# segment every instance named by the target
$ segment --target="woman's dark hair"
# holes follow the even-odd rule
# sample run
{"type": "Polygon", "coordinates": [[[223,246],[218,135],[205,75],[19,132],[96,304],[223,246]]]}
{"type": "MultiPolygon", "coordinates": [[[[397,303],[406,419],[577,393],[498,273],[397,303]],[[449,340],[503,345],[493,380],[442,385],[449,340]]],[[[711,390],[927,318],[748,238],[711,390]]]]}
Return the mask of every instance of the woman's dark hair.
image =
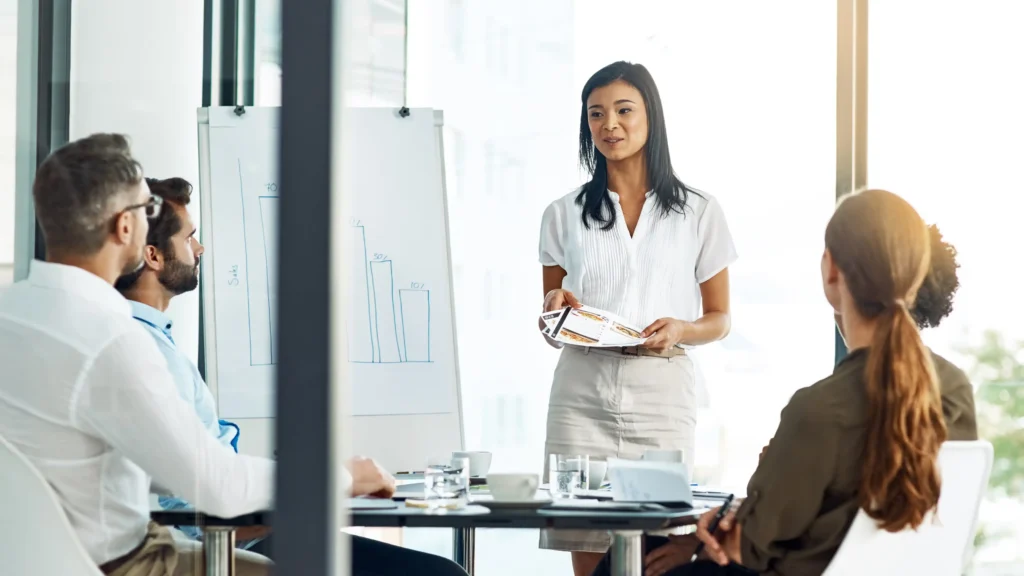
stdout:
{"type": "Polygon", "coordinates": [[[579,156],[581,165],[587,170],[591,178],[582,188],[575,202],[582,207],[583,224],[589,229],[591,220],[598,222],[603,230],[614,228],[614,206],[608,191],[607,160],[595,147],[590,129],[587,101],[593,91],[619,80],[624,81],[638,90],[643,98],[646,108],[648,123],[648,138],[644,148],[648,180],[663,214],[674,212],[685,213],[689,193],[700,195],[698,191],[685,185],[674,173],[669,152],[667,132],[661,98],[653,78],[643,65],[620,61],[609,65],[596,72],[585,84],[581,97],[582,103],[579,140],[579,156]]]}
{"type": "Polygon", "coordinates": [[[941,321],[952,312],[954,296],[960,285],[957,273],[959,265],[956,259],[957,251],[954,246],[945,241],[939,228],[934,224],[929,227],[931,246],[930,266],[927,276],[918,291],[917,298],[911,313],[919,328],[938,327],[941,321]]]}
{"type": "Polygon", "coordinates": [[[859,314],[877,322],[865,369],[865,389],[869,406],[859,494],[861,508],[885,530],[895,532],[907,527],[916,528],[937,504],[941,486],[938,464],[938,452],[947,435],[932,357],[921,340],[908,307],[912,305],[930,265],[931,242],[925,224],[913,207],[899,196],[882,190],[868,190],[843,197],[826,229],[825,244],[836,267],[842,272],[859,314]]]}

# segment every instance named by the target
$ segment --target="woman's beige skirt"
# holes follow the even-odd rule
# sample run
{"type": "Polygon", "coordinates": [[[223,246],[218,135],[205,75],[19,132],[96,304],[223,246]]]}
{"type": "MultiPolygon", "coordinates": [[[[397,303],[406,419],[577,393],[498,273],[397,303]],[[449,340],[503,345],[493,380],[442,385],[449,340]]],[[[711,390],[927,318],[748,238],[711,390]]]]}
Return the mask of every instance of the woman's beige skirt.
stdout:
{"type": "MultiPolygon", "coordinates": [[[[593,348],[566,347],[562,352],[554,376],[548,410],[543,482],[548,480],[548,455],[553,454],[589,455],[592,460],[604,460],[609,457],[639,459],[647,449],[683,449],[689,470],[693,470],[694,445],[697,405],[694,369],[691,359],[685,355],[670,357],[626,356],[616,351],[593,348]]],[[[610,534],[601,531],[541,530],[540,548],[567,551],[606,552],[611,542],[610,534]]]]}

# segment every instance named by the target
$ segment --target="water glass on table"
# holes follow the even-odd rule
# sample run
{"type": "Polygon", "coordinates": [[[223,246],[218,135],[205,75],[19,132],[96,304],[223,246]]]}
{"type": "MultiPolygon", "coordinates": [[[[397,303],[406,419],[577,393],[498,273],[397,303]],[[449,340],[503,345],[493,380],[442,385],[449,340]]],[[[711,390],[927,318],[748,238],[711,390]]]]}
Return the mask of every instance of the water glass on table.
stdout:
{"type": "Polygon", "coordinates": [[[430,458],[424,475],[425,493],[425,499],[428,509],[434,510],[464,506],[468,499],[470,482],[468,458],[430,458]]]}
{"type": "Polygon", "coordinates": [[[588,488],[589,455],[567,455],[551,454],[549,458],[549,491],[552,498],[573,498],[579,490],[588,488]]]}

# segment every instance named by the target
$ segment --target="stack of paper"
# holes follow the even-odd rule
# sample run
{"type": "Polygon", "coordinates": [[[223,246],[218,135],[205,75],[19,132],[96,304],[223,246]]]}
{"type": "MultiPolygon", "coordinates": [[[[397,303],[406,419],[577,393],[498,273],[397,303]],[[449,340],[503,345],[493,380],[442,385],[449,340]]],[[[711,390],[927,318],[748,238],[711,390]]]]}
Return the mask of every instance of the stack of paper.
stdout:
{"type": "Polygon", "coordinates": [[[688,470],[684,463],[652,461],[637,461],[617,459],[608,459],[608,474],[612,487],[613,500],[632,502],[683,503],[689,505],[694,504],[690,486],[688,470]]]}
{"type": "Polygon", "coordinates": [[[641,336],[642,329],[632,326],[624,319],[609,312],[586,306],[577,309],[571,308],[544,313],[540,316],[544,323],[543,333],[554,340],[565,344],[595,347],[624,347],[641,345],[647,339],[641,336]]]}

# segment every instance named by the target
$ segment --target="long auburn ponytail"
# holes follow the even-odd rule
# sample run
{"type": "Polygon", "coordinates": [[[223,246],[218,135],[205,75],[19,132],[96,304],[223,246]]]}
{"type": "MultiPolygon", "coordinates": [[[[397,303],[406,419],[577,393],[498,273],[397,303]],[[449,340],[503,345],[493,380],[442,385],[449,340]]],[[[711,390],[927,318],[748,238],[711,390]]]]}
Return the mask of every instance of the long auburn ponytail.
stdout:
{"type": "Polygon", "coordinates": [[[946,436],[938,384],[930,354],[924,345],[908,309],[927,272],[930,259],[930,243],[926,226],[912,206],[897,195],[880,190],[868,190],[847,197],[837,209],[826,231],[826,245],[843,276],[859,313],[866,318],[876,320],[875,332],[868,354],[865,376],[869,413],[859,498],[862,508],[886,530],[894,532],[909,527],[916,528],[937,504],[941,486],[937,461],[939,449],[946,436]]]}
{"type": "Polygon", "coordinates": [[[937,505],[941,485],[937,464],[937,454],[946,434],[937,382],[930,354],[921,341],[917,328],[905,304],[898,301],[881,315],[868,356],[866,371],[867,394],[870,408],[860,496],[862,506],[871,517],[879,520],[881,528],[896,532],[907,526],[916,527],[922,523],[927,512],[937,505]]]}

